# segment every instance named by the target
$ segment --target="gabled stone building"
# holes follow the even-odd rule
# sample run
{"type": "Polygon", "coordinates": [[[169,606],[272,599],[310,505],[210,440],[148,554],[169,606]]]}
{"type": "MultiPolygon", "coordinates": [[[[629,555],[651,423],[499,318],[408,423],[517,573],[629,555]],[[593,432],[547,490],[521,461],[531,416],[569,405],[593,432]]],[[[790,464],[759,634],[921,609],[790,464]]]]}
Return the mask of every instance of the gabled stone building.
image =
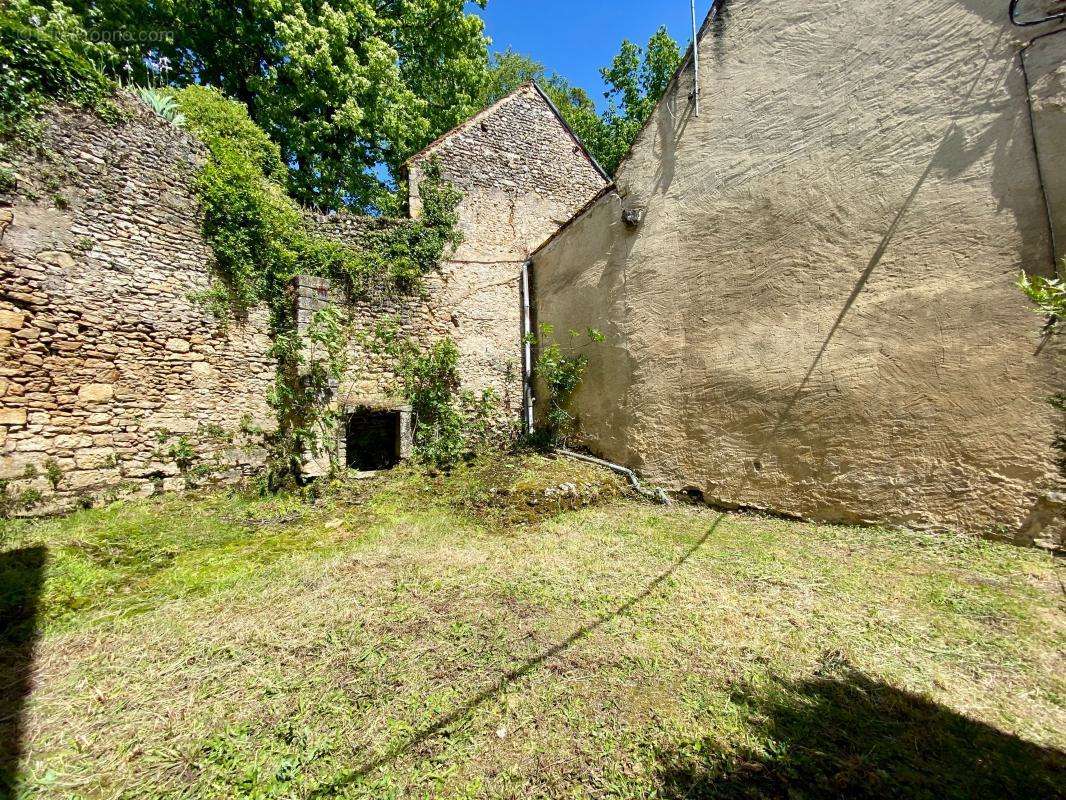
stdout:
{"type": "MultiPolygon", "coordinates": [[[[427,160],[436,159],[446,180],[463,193],[458,212],[462,242],[437,271],[425,277],[426,290],[422,295],[379,297],[349,307],[358,327],[369,328],[386,318],[395,321],[407,336],[427,343],[447,335],[457,343],[464,389],[477,393],[490,389],[499,400],[502,414],[517,422],[523,404],[522,331],[522,271],[532,252],[609,184],[609,178],[576,137],[543,91],[534,83],[527,83],[426,147],[407,162],[410,213],[415,217],[421,213],[419,191],[427,160]]],[[[357,367],[340,382],[336,401],[345,413],[338,433],[336,459],[356,464],[361,438],[370,427],[387,426],[394,434],[389,448],[397,459],[406,452],[410,424],[402,400],[390,394],[396,383],[387,363],[377,362],[354,343],[351,361],[357,367]]],[[[307,279],[301,292],[302,320],[326,303],[345,304],[343,292],[315,279],[307,279]]],[[[341,239],[358,237],[350,217],[342,215],[320,221],[323,230],[341,239]]]]}

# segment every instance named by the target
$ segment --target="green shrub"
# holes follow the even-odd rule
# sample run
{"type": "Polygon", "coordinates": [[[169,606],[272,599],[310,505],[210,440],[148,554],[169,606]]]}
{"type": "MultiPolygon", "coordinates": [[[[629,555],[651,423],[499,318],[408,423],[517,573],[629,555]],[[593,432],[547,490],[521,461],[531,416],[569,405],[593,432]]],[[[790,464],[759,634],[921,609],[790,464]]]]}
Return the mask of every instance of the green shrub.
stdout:
{"type": "Polygon", "coordinates": [[[395,365],[398,388],[411,407],[414,426],[415,455],[420,462],[433,468],[447,470],[481,450],[505,448],[514,442],[514,428],[502,423],[498,395],[488,388],[479,394],[463,390],[459,370],[459,350],[454,341],[446,336],[426,348],[400,333],[393,321],[383,321],[372,332],[361,334],[361,344],[372,354],[387,356],[395,365]]]}
{"type": "Polygon", "coordinates": [[[438,468],[448,468],[460,460],[465,451],[464,422],[458,400],[461,383],[458,369],[459,351],[453,340],[446,338],[436,342],[426,351],[411,350],[402,357],[399,371],[405,395],[411,404],[415,427],[416,454],[426,463],[438,468]]]}
{"type": "Polygon", "coordinates": [[[18,182],[14,172],[6,166],[0,165],[0,194],[7,194],[13,192],[18,187],[18,182]]]}
{"type": "Polygon", "coordinates": [[[77,15],[59,2],[48,8],[22,0],[8,0],[0,9],[0,138],[19,139],[32,132],[32,122],[46,102],[55,101],[95,110],[109,117],[115,116],[116,108],[111,101],[114,85],[104,74],[102,66],[117,57],[109,45],[92,43],[77,15]]]}
{"type": "MultiPolygon", "coordinates": [[[[1046,278],[1039,276],[1029,277],[1023,271],[1018,282],[1019,287],[1031,301],[1037,305],[1037,312],[1047,317],[1049,327],[1056,330],[1066,318],[1066,281],[1060,278],[1046,278]]],[[[1062,269],[1066,274],[1066,259],[1062,269]]]]}
{"type": "Polygon", "coordinates": [[[175,94],[186,127],[207,145],[211,157],[198,178],[198,192],[205,211],[204,232],[213,249],[220,285],[209,295],[200,298],[211,308],[245,313],[258,302],[265,302],[273,309],[278,330],[287,326],[288,301],[284,289],[297,273],[317,275],[339,281],[353,297],[364,297],[374,288],[388,283],[400,291],[412,291],[419,286],[423,275],[437,266],[446,248],[461,241],[456,228],[459,193],[441,178],[439,167],[431,163],[419,191],[424,207],[423,217],[369,232],[357,248],[309,231],[302,209],[287,195],[284,183],[288,174],[277,147],[250,118],[245,107],[212,89],[192,85],[175,94]]]}
{"type": "Polygon", "coordinates": [[[62,480],[62,471],[60,466],[56,460],[52,458],[48,458],[44,463],[45,475],[54,492],[57,490],[62,480]]]}
{"type": "Polygon", "coordinates": [[[547,392],[547,411],[544,418],[543,443],[551,446],[566,445],[574,430],[576,419],[570,409],[573,396],[581,384],[588,365],[588,356],[580,350],[592,343],[602,343],[605,338],[601,332],[591,327],[583,333],[573,330],[569,331],[569,344],[566,353],[555,337],[553,325],[542,323],[538,336],[530,335],[530,342],[538,347],[538,356],[534,365],[535,378],[542,382],[547,392]],[[587,342],[579,344],[581,338],[587,338],[587,342]]]}
{"type": "Polygon", "coordinates": [[[23,510],[31,510],[37,507],[42,502],[43,498],[42,494],[38,489],[32,488],[23,490],[18,499],[18,507],[23,510]]]}

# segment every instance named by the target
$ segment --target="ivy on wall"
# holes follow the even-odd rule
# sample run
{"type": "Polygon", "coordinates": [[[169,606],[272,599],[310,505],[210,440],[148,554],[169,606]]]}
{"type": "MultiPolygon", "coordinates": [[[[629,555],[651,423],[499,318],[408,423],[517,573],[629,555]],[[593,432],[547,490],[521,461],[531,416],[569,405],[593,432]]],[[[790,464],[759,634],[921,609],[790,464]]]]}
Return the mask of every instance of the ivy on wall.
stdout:
{"type": "Polygon", "coordinates": [[[250,118],[245,107],[210,88],[192,86],[174,94],[184,125],[206,145],[210,156],[196,182],[204,213],[204,232],[215,256],[217,284],[200,298],[221,319],[243,315],[262,302],[270,308],[278,370],[271,401],[278,419],[278,434],[273,440],[268,482],[273,488],[299,478],[304,458],[321,456],[337,422],[330,408],[330,386],[348,369],[344,359],[351,333],[340,311],[332,307],[318,311],[305,331],[298,333],[289,286],[298,273],[328,278],[343,287],[350,299],[362,299],[378,288],[409,293],[420,289],[424,274],[437,267],[447,248],[462,241],[457,228],[460,193],[442,179],[439,164],[429,163],[418,191],[423,205],[422,217],[366,232],[356,247],[324,236],[310,229],[305,211],[284,192],[285,168],[278,149],[250,118]]]}
{"type": "Polygon", "coordinates": [[[272,351],[278,363],[274,385],[268,399],[276,414],[278,424],[277,431],[267,437],[270,454],[265,477],[266,485],[270,490],[285,488],[298,481],[302,473],[304,460],[309,455],[317,457],[325,444],[331,440],[338,421],[338,412],[330,402],[332,388],[349,367],[347,346],[351,336],[350,326],[339,308],[328,306],[315,312],[304,332],[289,328],[276,334],[272,351]]]}
{"type": "Polygon", "coordinates": [[[459,369],[459,348],[451,338],[445,337],[424,348],[401,333],[393,322],[384,319],[372,330],[361,334],[361,342],[368,351],[388,356],[395,366],[397,389],[410,405],[414,422],[415,453],[420,462],[434,469],[448,470],[467,457],[488,449],[502,449],[515,443],[517,431],[500,420],[500,397],[490,388],[478,393],[463,389],[459,369]]]}
{"type": "MultiPolygon", "coordinates": [[[[139,92],[142,102],[172,124],[181,125],[204,144],[209,155],[194,184],[204,213],[203,232],[214,256],[214,286],[197,297],[223,322],[244,317],[260,303],[269,308],[278,371],[270,399],[279,427],[268,441],[272,453],[267,482],[274,488],[299,480],[305,457],[317,455],[332,434],[331,388],[348,367],[345,359],[350,331],[342,312],[332,307],[318,311],[306,329],[298,332],[290,286],[297,274],[312,274],[339,283],[353,300],[365,298],[380,290],[410,293],[420,289],[424,275],[437,267],[446,250],[459,244],[457,207],[462,195],[442,178],[438,164],[428,163],[419,191],[424,213],[416,220],[405,219],[367,232],[355,247],[315,232],[304,210],[286,192],[287,169],[278,148],[252,120],[245,106],[208,87],[190,86],[180,90],[154,89],[139,92]]],[[[103,66],[116,58],[112,47],[92,43],[77,17],[59,3],[46,8],[21,0],[9,0],[0,9],[0,142],[28,138],[47,103],[58,103],[93,110],[108,120],[118,121],[117,85],[103,74],[103,66]]],[[[448,430],[455,422],[443,416],[435,425],[448,430]]],[[[0,190],[8,177],[0,171],[0,190]]],[[[437,348],[428,357],[445,353],[437,348]]]]}
{"type": "Polygon", "coordinates": [[[353,299],[364,297],[375,287],[388,286],[406,292],[417,290],[424,275],[437,266],[446,249],[459,243],[456,208],[461,195],[441,178],[439,165],[430,164],[419,190],[423,206],[422,217],[368,232],[356,248],[310,231],[304,210],[284,192],[285,169],[279,149],[252,120],[244,106],[207,87],[190,86],[174,94],[186,127],[208,147],[209,158],[196,183],[205,214],[204,233],[213,250],[219,282],[203,299],[223,319],[231,313],[242,315],[262,301],[273,311],[276,330],[287,329],[291,306],[286,295],[287,284],[298,274],[312,274],[339,282],[353,299]]]}

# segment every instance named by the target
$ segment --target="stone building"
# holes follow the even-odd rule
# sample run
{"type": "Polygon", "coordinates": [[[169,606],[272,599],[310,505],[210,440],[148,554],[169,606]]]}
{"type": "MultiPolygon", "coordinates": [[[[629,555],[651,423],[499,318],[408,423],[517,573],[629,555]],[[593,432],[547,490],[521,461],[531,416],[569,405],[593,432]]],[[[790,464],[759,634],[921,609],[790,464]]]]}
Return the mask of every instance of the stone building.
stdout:
{"type": "MultiPolygon", "coordinates": [[[[536,321],[605,331],[574,404],[584,445],[597,454],[636,469],[657,484],[713,502],[823,520],[949,528],[1063,546],[1063,415],[1046,401],[1066,389],[1062,338],[1048,337],[1014,282],[1022,270],[1051,276],[1066,248],[1066,25],[1059,0],[777,0],[716,0],[692,50],[611,183],[536,85],[525,85],[435,142],[407,163],[413,215],[427,158],[435,158],[464,196],[459,212],[464,241],[415,296],[382,295],[347,307],[352,320],[364,329],[386,318],[423,343],[448,335],[458,343],[465,388],[494,390],[511,420],[524,411],[522,279],[531,277],[536,321]]],[[[221,330],[188,296],[208,286],[210,253],[202,239],[192,180],[204,157],[198,144],[141,109],[112,129],[91,116],[61,112],[50,118],[45,145],[62,157],[20,165],[23,181],[0,216],[0,480],[63,501],[83,493],[136,493],[180,486],[181,446],[191,446],[227,476],[253,470],[264,456],[241,431],[272,424],[266,397],[274,372],[265,312],[221,330]]],[[[364,468],[402,456],[409,443],[410,423],[388,365],[356,344],[335,400],[346,414],[336,442],[338,458],[364,468]],[[367,461],[366,441],[381,452],[367,461]]],[[[302,277],[296,291],[301,323],[323,304],[347,302],[327,281],[302,277]]],[[[341,215],[314,219],[322,231],[349,242],[384,222],[341,215]]]]}
{"type": "MultiPolygon", "coordinates": [[[[190,298],[210,285],[210,249],[203,240],[193,181],[206,156],[198,142],[131,102],[125,120],[112,127],[91,115],[60,110],[49,116],[42,145],[44,160],[25,154],[18,166],[19,186],[0,210],[0,475],[9,494],[41,493],[44,509],[67,506],[78,497],[139,494],[184,486],[183,468],[193,457],[223,481],[258,468],[265,457],[253,431],[274,426],[267,398],[276,374],[266,310],[255,308],[246,321],[222,326],[190,298]]],[[[440,157],[446,177],[465,194],[459,213],[464,242],[414,296],[384,294],[347,307],[356,326],[366,329],[387,318],[422,343],[449,335],[461,349],[460,372],[466,389],[496,391],[504,414],[517,418],[522,392],[519,274],[528,255],[608,183],[607,179],[536,85],[524,85],[410,160],[411,211],[418,215],[418,188],[426,158],[440,157]]],[[[410,429],[388,365],[353,346],[354,371],[341,382],[338,403],[381,435],[381,414],[394,418],[396,455],[403,455],[410,429]]],[[[343,241],[357,241],[363,231],[386,222],[342,214],[312,219],[318,230],[343,241]]],[[[304,278],[297,289],[302,318],[324,302],[346,303],[345,297],[321,280],[304,278]]],[[[359,463],[341,430],[337,456],[359,463]]]]}
{"type": "MultiPolygon", "coordinates": [[[[381,296],[349,306],[351,318],[363,332],[385,319],[395,322],[406,336],[425,343],[448,336],[458,345],[463,388],[478,393],[490,389],[498,398],[502,415],[517,422],[523,399],[521,274],[528,257],[610,181],[536,84],[527,83],[425,148],[407,161],[410,213],[415,218],[421,213],[419,191],[427,159],[437,159],[445,179],[461,191],[463,198],[457,210],[463,241],[436,271],[426,276],[422,294],[381,296]]],[[[395,381],[389,364],[364,351],[356,337],[351,350],[352,371],[339,382],[337,403],[345,413],[337,439],[337,460],[357,464],[362,435],[387,424],[394,433],[388,447],[398,459],[409,447],[410,420],[402,399],[394,396],[395,381]]],[[[343,292],[314,279],[302,281],[302,323],[323,304],[346,304],[343,292]]],[[[321,230],[342,240],[357,241],[362,226],[375,223],[342,215],[319,220],[321,230]]],[[[316,472],[327,467],[320,461],[316,472]]]]}
{"type": "Polygon", "coordinates": [[[945,527],[1063,546],[1063,416],[1046,401],[1066,388],[1062,338],[1045,337],[1031,306],[1014,285],[1022,270],[1051,276],[1066,243],[1066,20],[1044,18],[1063,10],[1060,2],[991,0],[731,0],[717,0],[699,35],[697,96],[692,51],[617,174],[611,191],[571,222],[532,258],[538,317],[561,328],[601,327],[607,335],[575,403],[585,441],[594,452],[642,471],[649,479],[723,505],[761,508],[814,519],[945,527]]]}

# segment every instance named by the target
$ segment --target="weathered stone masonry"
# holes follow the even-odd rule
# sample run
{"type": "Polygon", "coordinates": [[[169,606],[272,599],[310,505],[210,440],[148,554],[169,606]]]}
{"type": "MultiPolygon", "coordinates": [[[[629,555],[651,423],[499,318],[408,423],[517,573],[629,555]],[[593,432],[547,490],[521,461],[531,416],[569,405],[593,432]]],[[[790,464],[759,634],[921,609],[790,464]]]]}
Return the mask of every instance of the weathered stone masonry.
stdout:
{"type": "MultiPolygon", "coordinates": [[[[149,493],[186,484],[170,448],[184,435],[216,479],[229,480],[261,466],[264,455],[252,436],[241,435],[242,420],[269,430],[275,423],[266,399],[275,375],[266,310],[254,309],[247,320],[221,327],[189,297],[210,286],[210,251],[203,239],[193,182],[206,153],[186,135],[129,100],[128,119],[113,127],[84,112],[57,111],[49,115],[43,143],[48,159],[26,155],[18,165],[19,185],[0,212],[0,475],[15,496],[34,489],[46,496],[42,509],[69,507],[77,498],[149,493]],[[55,493],[44,473],[49,459],[57,463],[62,477],[55,493]]],[[[460,214],[465,243],[439,270],[426,277],[425,291],[410,297],[382,291],[347,308],[357,328],[366,330],[387,318],[409,336],[424,343],[449,335],[459,345],[464,388],[496,390],[506,415],[516,416],[521,402],[519,275],[524,258],[607,183],[538,91],[526,85],[412,161],[410,174],[415,214],[422,159],[433,153],[443,160],[446,176],[465,193],[460,214]]],[[[392,366],[352,345],[354,370],[340,383],[342,408],[398,405],[392,366]]],[[[367,228],[388,223],[341,214],[311,220],[325,234],[356,244],[367,228]]],[[[304,284],[303,293],[345,306],[347,299],[333,288],[313,280],[304,284]]]]}
{"type": "MultiPolygon", "coordinates": [[[[412,158],[408,163],[411,213],[417,217],[421,211],[418,191],[427,158],[437,158],[445,178],[463,193],[458,213],[463,242],[437,270],[426,276],[424,291],[411,297],[383,291],[370,298],[347,306],[358,331],[364,334],[385,318],[395,323],[404,335],[426,344],[448,335],[458,345],[464,390],[492,390],[500,400],[502,417],[517,423],[522,400],[520,274],[528,255],[608,184],[606,178],[536,86],[528,83],[412,158]]],[[[352,373],[340,380],[336,404],[347,413],[361,407],[401,408],[390,363],[366,352],[355,338],[351,350],[352,373]]],[[[318,219],[319,229],[343,241],[357,243],[366,227],[383,223],[341,215],[318,219]]],[[[327,303],[345,305],[344,293],[331,286],[309,310],[327,303]]],[[[320,285],[312,279],[305,286],[320,285]]]]}
{"type": "Polygon", "coordinates": [[[247,323],[220,330],[213,319],[189,300],[190,293],[209,287],[209,252],[202,238],[192,181],[205,156],[200,147],[181,132],[132,103],[127,106],[131,118],[113,127],[88,114],[61,111],[49,116],[43,146],[51,155],[41,161],[27,156],[19,166],[20,183],[9,207],[0,210],[3,225],[0,265],[0,479],[13,480],[10,489],[15,495],[33,487],[46,495],[46,507],[83,495],[143,493],[183,485],[176,464],[163,453],[181,434],[220,457],[219,478],[256,464],[262,453],[242,451],[223,441],[219,431],[234,432],[243,416],[257,425],[270,425],[266,396],[274,374],[265,311],[255,309],[247,323]],[[43,474],[45,461],[54,458],[63,474],[55,496],[43,474]],[[213,432],[216,443],[209,446],[205,432],[213,432]]]}
{"type": "Polygon", "coordinates": [[[447,179],[461,190],[464,198],[458,210],[464,241],[442,268],[434,293],[443,318],[451,324],[450,334],[459,346],[464,377],[470,376],[470,389],[493,388],[504,399],[507,410],[517,418],[522,396],[520,353],[521,319],[519,284],[522,266],[533,252],[609,183],[605,175],[558,116],[544,94],[533,84],[526,84],[408,161],[411,215],[420,214],[418,191],[426,159],[437,158],[447,179]]]}

